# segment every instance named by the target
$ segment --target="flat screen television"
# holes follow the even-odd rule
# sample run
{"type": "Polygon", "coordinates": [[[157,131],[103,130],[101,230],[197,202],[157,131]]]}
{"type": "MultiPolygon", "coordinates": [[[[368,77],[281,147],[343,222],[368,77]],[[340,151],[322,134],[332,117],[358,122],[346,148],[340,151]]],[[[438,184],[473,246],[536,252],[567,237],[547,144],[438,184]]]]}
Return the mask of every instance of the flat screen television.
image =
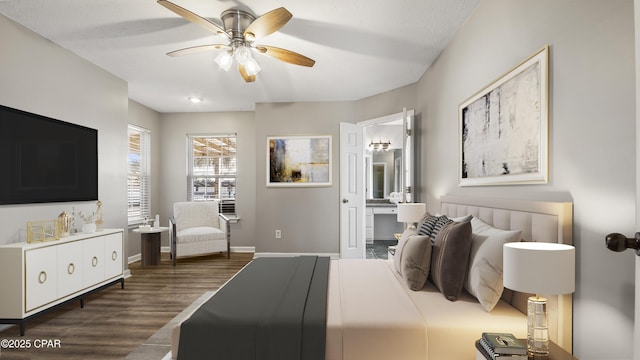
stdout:
{"type": "Polygon", "coordinates": [[[0,105],[0,189],[0,205],[98,200],[98,130],[11,108],[0,105]]]}

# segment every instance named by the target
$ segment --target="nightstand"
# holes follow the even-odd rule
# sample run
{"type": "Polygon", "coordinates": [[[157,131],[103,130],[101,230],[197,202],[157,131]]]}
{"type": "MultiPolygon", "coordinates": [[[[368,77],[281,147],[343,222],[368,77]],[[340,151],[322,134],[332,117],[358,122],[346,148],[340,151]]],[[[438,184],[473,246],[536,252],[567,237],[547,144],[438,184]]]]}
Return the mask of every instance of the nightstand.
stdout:
{"type": "MultiPolygon", "coordinates": [[[[574,357],[565,350],[561,348],[557,345],[550,341],[549,346],[550,353],[548,357],[544,356],[540,356],[528,357],[529,360],[578,360],[574,357]]],[[[480,344],[478,339],[475,344],[476,348],[476,360],[491,360],[490,356],[485,351],[480,344]]],[[[525,343],[526,343],[526,339],[519,339],[525,343]]]]}

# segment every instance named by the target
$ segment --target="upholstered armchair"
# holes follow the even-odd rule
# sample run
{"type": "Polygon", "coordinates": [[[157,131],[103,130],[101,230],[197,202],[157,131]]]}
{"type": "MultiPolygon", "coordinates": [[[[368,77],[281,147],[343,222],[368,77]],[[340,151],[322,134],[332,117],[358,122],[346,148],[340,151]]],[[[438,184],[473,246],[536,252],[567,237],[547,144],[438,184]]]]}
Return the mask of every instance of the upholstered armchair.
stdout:
{"type": "Polygon", "coordinates": [[[230,250],[227,233],[227,225],[224,219],[218,215],[218,201],[204,201],[202,202],[178,202],[173,204],[173,215],[169,220],[171,251],[170,255],[175,266],[178,257],[182,257],[207,254],[226,251],[228,259],[230,256],[230,250]]]}

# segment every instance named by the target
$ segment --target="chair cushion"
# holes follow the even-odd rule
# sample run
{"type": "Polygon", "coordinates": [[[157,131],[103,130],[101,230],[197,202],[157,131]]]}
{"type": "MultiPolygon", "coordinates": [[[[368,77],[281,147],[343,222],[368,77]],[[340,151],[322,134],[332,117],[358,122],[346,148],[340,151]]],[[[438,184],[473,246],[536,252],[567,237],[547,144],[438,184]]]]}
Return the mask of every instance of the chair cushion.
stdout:
{"type": "Polygon", "coordinates": [[[176,232],[176,243],[184,243],[199,242],[217,240],[225,240],[225,233],[221,230],[217,228],[211,227],[195,227],[191,228],[185,229],[176,232]]]}
{"type": "Polygon", "coordinates": [[[173,210],[177,231],[179,232],[184,229],[195,227],[219,227],[218,210],[218,201],[202,201],[200,202],[180,202],[174,203],[173,210]]]}

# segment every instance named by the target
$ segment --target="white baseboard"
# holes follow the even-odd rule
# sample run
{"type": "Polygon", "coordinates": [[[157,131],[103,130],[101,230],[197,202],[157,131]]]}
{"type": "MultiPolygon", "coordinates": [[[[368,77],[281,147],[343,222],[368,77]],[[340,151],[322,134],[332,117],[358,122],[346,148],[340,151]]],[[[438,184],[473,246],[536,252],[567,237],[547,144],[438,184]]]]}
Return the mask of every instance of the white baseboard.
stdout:
{"type": "MultiPolygon", "coordinates": [[[[255,247],[253,246],[231,246],[231,253],[255,253],[255,247]]],[[[141,254],[139,253],[128,257],[128,263],[130,264],[139,261],[141,261],[141,254]]],[[[168,247],[161,247],[161,253],[169,253],[170,251],[170,247],[166,246],[168,247]]]]}
{"type": "Polygon", "coordinates": [[[265,257],[282,257],[305,256],[318,256],[329,257],[332,259],[339,259],[339,253],[283,253],[263,252],[255,253],[254,258],[265,257]]]}

